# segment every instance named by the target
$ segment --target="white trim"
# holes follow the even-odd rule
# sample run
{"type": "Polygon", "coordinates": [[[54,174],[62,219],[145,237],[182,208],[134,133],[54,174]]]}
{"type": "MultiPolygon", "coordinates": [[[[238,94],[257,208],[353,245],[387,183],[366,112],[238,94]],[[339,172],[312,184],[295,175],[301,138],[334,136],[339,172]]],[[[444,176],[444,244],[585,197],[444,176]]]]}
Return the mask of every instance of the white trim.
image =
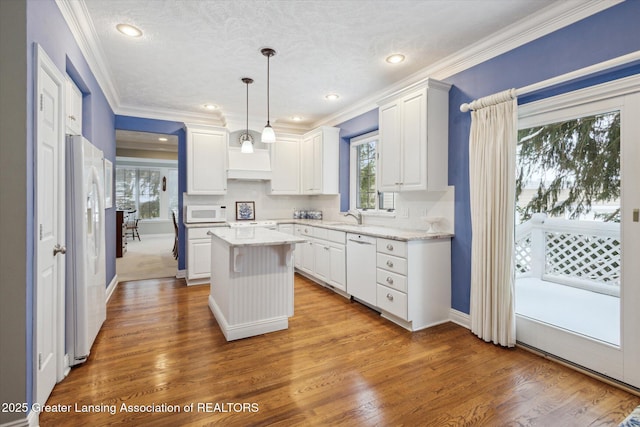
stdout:
{"type": "MultiPolygon", "coordinates": [[[[527,118],[525,127],[533,126],[531,117],[536,116],[541,116],[557,111],[589,104],[623,96],[640,91],[640,75],[636,74],[631,76],[619,79],[544,99],[519,106],[518,111],[520,122],[527,118]]],[[[589,111],[597,111],[603,107],[592,106],[587,107],[589,111]]],[[[619,101],[613,101],[613,104],[619,104],[619,101]]],[[[523,124],[519,124],[519,128],[523,128],[523,124]]]]}
{"type": "Polygon", "coordinates": [[[105,303],[108,303],[119,283],[117,274],[115,274],[113,278],[109,284],[106,289],[106,299],[105,303]]]}
{"type": "Polygon", "coordinates": [[[0,423],[0,427],[38,427],[39,423],[39,413],[35,411],[31,410],[26,417],[16,420],[1,424],[0,423]]]}
{"type": "MultiPolygon", "coordinates": [[[[632,63],[640,60],[640,51],[636,51],[631,53],[605,61],[567,73],[532,84],[515,90],[515,96],[521,96],[558,85],[565,83],[569,83],[580,78],[591,76],[599,72],[613,69],[617,67],[632,63]]],[[[474,109],[473,105],[475,101],[461,104],[459,108],[462,113],[474,109]]],[[[482,99],[488,98],[494,95],[490,95],[482,99]]]]}
{"type": "MultiPolygon", "coordinates": [[[[570,0],[556,3],[501,30],[435,63],[380,91],[360,100],[348,107],[310,125],[308,130],[324,125],[333,126],[376,108],[378,100],[409,85],[430,78],[442,80],[560,29],[621,3],[624,0],[570,0]]],[[[210,113],[189,113],[181,111],[150,109],[121,105],[120,97],[114,84],[113,74],[109,66],[84,2],[69,0],[55,0],[73,35],[115,114],[147,118],[225,125],[225,118],[218,111],[215,116],[210,113]]]]}
{"type": "Polygon", "coordinates": [[[471,328],[470,315],[462,312],[452,308],[450,310],[450,321],[457,324],[470,330],[471,328]]]}
{"type": "Polygon", "coordinates": [[[380,91],[375,93],[336,113],[313,123],[312,128],[323,125],[334,126],[347,120],[377,108],[377,101],[412,84],[419,84],[430,78],[443,80],[539,38],[621,3],[624,0],[597,0],[583,1],[576,0],[559,2],[507,27],[502,30],[435,63],[380,91]]]}
{"type": "MultiPolygon", "coordinates": [[[[47,73],[59,88],[58,108],[58,147],[59,151],[58,164],[59,194],[55,196],[59,199],[57,232],[59,241],[62,246],[66,246],[65,173],[65,126],[64,113],[66,106],[66,79],[39,43],[33,43],[35,68],[34,77],[34,117],[33,126],[35,146],[34,171],[35,199],[34,210],[35,214],[34,231],[35,263],[33,263],[34,273],[34,311],[33,315],[34,329],[32,340],[33,347],[32,362],[33,372],[32,383],[33,387],[32,396],[34,402],[43,404],[46,402],[38,402],[38,378],[39,372],[37,359],[38,347],[38,329],[37,317],[38,313],[37,302],[37,293],[40,288],[39,280],[40,268],[38,261],[39,244],[38,239],[38,183],[39,167],[38,163],[39,139],[38,133],[40,112],[38,98],[42,90],[40,81],[41,72],[47,73]]],[[[57,300],[55,309],[56,325],[55,349],[56,359],[56,382],[60,382],[64,377],[66,366],[64,366],[65,334],[65,297],[66,293],[65,280],[65,262],[63,257],[58,261],[58,271],[56,296],[57,300]]]]}
{"type": "Polygon", "coordinates": [[[60,11],[90,68],[113,110],[120,105],[120,97],[116,87],[113,83],[115,81],[110,67],[98,38],[84,1],[60,0],[55,0],[60,11]]]}

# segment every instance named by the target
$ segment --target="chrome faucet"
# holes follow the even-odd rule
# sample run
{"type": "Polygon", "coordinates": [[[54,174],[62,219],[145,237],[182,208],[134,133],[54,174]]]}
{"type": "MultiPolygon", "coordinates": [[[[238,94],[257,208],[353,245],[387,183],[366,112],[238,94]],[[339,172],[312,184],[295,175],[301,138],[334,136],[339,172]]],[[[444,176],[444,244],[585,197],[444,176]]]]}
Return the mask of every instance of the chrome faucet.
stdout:
{"type": "Polygon", "coordinates": [[[350,216],[354,217],[357,221],[358,225],[361,225],[362,223],[362,213],[358,211],[355,211],[355,214],[352,210],[348,211],[344,215],[345,217],[350,216]]]}

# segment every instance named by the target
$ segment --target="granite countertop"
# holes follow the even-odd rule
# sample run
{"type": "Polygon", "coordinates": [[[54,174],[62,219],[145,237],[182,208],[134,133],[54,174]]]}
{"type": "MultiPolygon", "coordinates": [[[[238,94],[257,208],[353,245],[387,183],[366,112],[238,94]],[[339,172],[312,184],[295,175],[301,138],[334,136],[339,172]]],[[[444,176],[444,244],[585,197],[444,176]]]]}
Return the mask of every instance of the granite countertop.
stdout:
{"type": "Polygon", "coordinates": [[[221,227],[228,227],[228,223],[226,222],[206,222],[204,223],[183,223],[186,229],[187,228],[202,228],[221,227]]]}
{"type": "Polygon", "coordinates": [[[307,241],[307,239],[285,233],[280,232],[259,227],[248,227],[246,228],[221,228],[211,231],[211,235],[221,239],[232,247],[265,246],[281,245],[288,244],[302,243],[307,241]]]}
{"type": "Polygon", "coordinates": [[[305,219],[279,219],[275,220],[278,224],[303,224],[335,230],[384,238],[401,241],[437,239],[444,239],[453,237],[453,233],[441,232],[428,232],[424,230],[412,229],[405,229],[382,226],[365,225],[365,224],[360,225],[351,223],[332,221],[305,219]]]}
{"type": "MultiPolygon", "coordinates": [[[[334,230],[366,235],[402,241],[438,239],[452,238],[454,234],[446,232],[428,232],[424,230],[412,229],[406,229],[383,226],[366,225],[364,224],[360,225],[352,223],[336,221],[329,221],[309,219],[302,219],[283,218],[279,219],[272,219],[278,224],[302,224],[334,230]]],[[[228,222],[218,222],[216,223],[198,223],[184,224],[186,228],[206,228],[217,227],[228,228],[228,222]]]]}

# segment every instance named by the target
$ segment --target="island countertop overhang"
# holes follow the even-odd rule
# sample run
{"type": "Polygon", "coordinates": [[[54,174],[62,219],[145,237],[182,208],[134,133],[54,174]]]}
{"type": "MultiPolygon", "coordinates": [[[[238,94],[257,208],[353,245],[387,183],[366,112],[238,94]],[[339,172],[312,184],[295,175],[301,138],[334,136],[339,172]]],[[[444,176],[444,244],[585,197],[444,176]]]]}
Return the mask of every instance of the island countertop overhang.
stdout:
{"type": "Polygon", "coordinates": [[[303,243],[307,241],[305,238],[273,230],[257,227],[251,227],[249,228],[238,228],[234,229],[228,228],[220,228],[206,233],[209,235],[218,238],[231,247],[245,247],[268,246],[292,244],[303,243]]]}

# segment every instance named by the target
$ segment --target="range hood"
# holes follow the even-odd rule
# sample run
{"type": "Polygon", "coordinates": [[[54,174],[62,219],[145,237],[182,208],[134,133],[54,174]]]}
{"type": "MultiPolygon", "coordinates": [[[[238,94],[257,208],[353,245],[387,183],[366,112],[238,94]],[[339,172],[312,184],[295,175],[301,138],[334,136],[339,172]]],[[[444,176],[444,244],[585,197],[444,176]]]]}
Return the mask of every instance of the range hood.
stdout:
{"type": "Polygon", "coordinates": [[[228,179],[247,180],[271,180],[272,173],[271,169],[270,154],[268,149],[254,149],[254,153],[241,153],[240,148],[234,147],[228,147],[228,179]]]}

